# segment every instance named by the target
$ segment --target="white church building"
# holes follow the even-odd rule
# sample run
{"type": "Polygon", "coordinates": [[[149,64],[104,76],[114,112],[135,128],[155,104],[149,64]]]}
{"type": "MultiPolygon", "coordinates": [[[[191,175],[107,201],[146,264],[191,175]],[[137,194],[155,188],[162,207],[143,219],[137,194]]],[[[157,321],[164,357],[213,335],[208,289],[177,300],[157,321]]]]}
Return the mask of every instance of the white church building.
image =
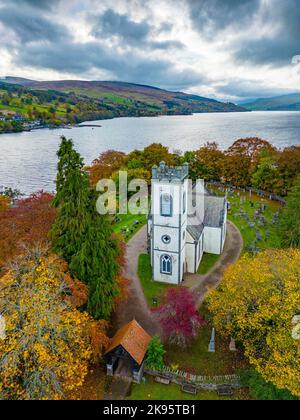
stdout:
{"type": "Polygon", "coordinates": [[[151,208],[148,221],[148,235],[153,277],[155,281],[179,285],[183,281],[185,273],[197,273],[203,253],[222,254],[224,247],[226,236],[227,210],[227,198],[212,196],[203,187],[201,191],[194,186],[189,195],[189,187],[190,183],[188,179],[189,169],[187,163],[180,167],[169,167],[162,161],[159,166],[152,169],[151,197],[151,208]]]}

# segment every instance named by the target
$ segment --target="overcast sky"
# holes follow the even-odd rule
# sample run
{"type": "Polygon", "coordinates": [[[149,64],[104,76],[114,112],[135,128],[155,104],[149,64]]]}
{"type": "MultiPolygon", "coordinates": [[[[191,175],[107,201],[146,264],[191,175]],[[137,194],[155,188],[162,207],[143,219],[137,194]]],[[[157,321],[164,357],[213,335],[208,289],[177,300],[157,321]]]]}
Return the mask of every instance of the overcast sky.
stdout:
{"type": "Polygon", "coordinates": [[[118,80],[152,85],[173,90],[182,90],[206,96],[235,101],[284,93],[300,91],[300,62],[292,64],[293,56],[300,55],[300,0],[103,0],[0,0],[0,76],[10,75],[42,80],[65,79],[102,80],[118,80]]]}

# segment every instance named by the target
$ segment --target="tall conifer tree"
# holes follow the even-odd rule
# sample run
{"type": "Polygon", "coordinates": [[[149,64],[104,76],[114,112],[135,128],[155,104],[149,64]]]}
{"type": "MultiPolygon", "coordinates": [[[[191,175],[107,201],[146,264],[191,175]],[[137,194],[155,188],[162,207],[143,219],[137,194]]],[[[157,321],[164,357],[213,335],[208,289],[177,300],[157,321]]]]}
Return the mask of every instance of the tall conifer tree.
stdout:
{"type": "Polygon", "coordinates": [[[62,137],[61,145],[57,154],[59,159],[56,186],[56,196],[53,203],[58,210],[58,216],[52,228],[53,250],[63,256],[66,261],[70,263],[73,256],[80,250],[85,234],[88,221],[89,181],[87,173],[83,169],[83,161],[80,155],[74,149],[72,140],[68,140],[64,137],[62,137]]]}
{"type": "Polygon", "coordinates": [[[88,312],[96,319],[108,319],[113,309],[115,300],[119,294],[117,279],[119,269],[117,261],[118,253],[118,243],[113,238],[113,232],[110,222],[106,216],[99,215],[96,210],[96,191],[90,188],[88,175],[83,169],[83,161],[79,154],[75,151],[72,141],[63,137],[58,154],[59,159],[57,181],[57,194],[53,204],[58,208],[58,216],[52,229],[53,245],[54,251],[63,256],[68,262],[72,274],[89,286],[88,312]]]}

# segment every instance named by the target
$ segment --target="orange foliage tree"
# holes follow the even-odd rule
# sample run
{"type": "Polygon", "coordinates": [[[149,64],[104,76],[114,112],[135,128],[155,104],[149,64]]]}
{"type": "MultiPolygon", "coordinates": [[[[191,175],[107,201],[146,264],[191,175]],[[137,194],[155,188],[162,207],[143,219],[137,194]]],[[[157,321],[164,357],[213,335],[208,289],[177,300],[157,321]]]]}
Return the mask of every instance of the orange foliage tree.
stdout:
{"type": "Polygon", "coordinates": [[[78,311],[75,307],[84,303],[87,297],[87,287],[69,276],[66,265],[57,257],[40,248],[36,248],[15,260],[11,267],[1,279],[0,286],[0,312],[4,316],[6,337],[0,341],[0,399],[63,399],[66,394],[70,395],[82,386],[88,372],[89,364],[95,362],[109,343],[105,332],[106,328],[106,322],[93,320],[87,313],[78,311]]]}
{"type": "Polygon", "coordinates": [[[55,218],[56,210],[52,208],[51,204],[53,199],[53,195],[46,193],[40,192],[30,196],[29,198],[19,200],[15,207],[6,209],[5,211],[0,212],[0,223],[1,227],[0,244],[0,275],[9,260],[23,251],[24,245],[30,246],[36,243],[44,244],[48,242],[48,233],[55,218]]]}

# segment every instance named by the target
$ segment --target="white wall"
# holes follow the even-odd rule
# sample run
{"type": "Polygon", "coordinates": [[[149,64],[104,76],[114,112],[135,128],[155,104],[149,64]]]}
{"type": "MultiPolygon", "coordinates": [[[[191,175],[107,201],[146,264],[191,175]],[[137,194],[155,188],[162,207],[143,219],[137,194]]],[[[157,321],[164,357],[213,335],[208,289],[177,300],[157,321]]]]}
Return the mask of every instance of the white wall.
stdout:
{"type": "Polygon", "coordinates": [[[165,254],[165,252],[159,251],[154,251],[153,277],[155,281],[166,283],[174,284],[178,285],[179,281],[179,274],[178,270],[179,262],[179,254],[173,254],[169,253],[169,254],[172,259],[172,273],[171,275],[163,274],[160,272],[160,262],[161,256],[165,254]]]}
{"type": "Polygon", "coordinates": [[[222,253],[221,246],[221,238],[222,228],[218,228],[206,227],[204,229],[204,252],[207,253],[215,254],[219,255],[222,253]]]}

